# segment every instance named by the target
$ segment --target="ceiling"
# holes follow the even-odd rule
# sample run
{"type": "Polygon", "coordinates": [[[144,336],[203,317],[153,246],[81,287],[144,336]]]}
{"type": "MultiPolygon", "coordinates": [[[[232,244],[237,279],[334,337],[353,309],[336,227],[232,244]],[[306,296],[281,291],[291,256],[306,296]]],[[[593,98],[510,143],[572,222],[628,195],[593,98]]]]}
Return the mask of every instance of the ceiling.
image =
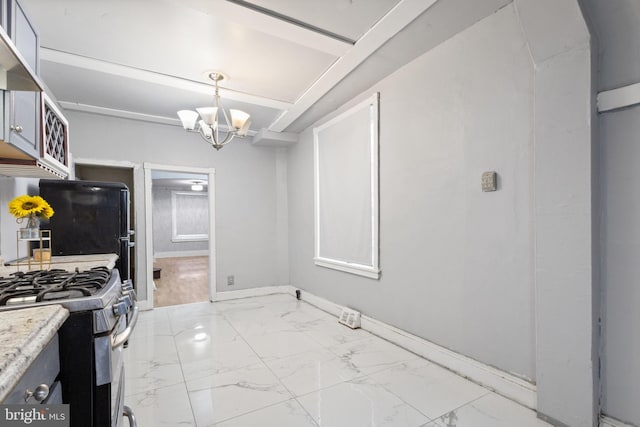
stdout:
{"type": "Polygon", "coordinates": [[[55,0],[21,0],[40,34],[41,52],[40,75],[64,109],[177,125],[176,110],[212,105],[213,88],[206,75],[215,69],[229,77],[221,83],[222,102],[225,107],[243,109],[252,115],[251,135],[260,130],[299,132],[405,63],[507,4],[512,0],[301,0],[55,0]]]}
{"type": "Polygon", "coordinates": [[[198,174],[182,172],[177,172],[157,170],[152,170],[152,182],[154,187],[160,187],[185,190],[190,190],[193,184],[201,184],[203,187],[203,191],[208,191],[208,175],[204,174],[198,174]]]}

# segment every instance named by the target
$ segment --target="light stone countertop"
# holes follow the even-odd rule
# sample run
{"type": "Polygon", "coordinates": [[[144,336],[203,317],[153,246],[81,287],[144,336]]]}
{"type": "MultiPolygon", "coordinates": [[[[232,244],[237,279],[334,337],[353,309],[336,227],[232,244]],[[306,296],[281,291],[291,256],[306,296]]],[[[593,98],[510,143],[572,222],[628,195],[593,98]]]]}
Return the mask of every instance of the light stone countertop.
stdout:
{"type": "Polygon", "coordinates": [[[68,310],[59,305],[54,304],[37,307],[4,311],[0,312],[0,403],[18,382],[31,364],[51,339],[69,315],[68,310]]]}
{"type": "MultiPolygon", "coordinates": [[[[42,270],[61,269],[72,271],[77,268],[81,271],[96,267],[104,266],[110,269],[114,267],[118,257],[116,254],[109,254],[74,255],[68,256],[55,256],[51,257],[51,262],[43,261],[42,266],[42,270]]],[[[18,271],[29,271],[27,261],[23,259],[18,266],[14,263],[9,266],[0,266],[0,277],[6,277],[18,271]]],[[[31,271],[40,270],[40,262],[31,260],[31,271]]]]}

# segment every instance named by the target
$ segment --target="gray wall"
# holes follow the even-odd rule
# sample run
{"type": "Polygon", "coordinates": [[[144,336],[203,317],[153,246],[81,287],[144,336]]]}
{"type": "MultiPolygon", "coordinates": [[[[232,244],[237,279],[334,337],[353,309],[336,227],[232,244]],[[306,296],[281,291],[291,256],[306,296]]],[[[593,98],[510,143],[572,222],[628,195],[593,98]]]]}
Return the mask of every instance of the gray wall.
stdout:
{"type": "Polygon", "coordinates": [[[532,150],[533,66],[514,7],[508,6],[387,77],[350,104],[380,90],[380,246],[381,280],[375,281],[313,265],[313,141],[311,128],[303,133],[299,143],[291,149],[289,160],[289,237],[291,284],[343,305],[350,306],[378,319],[466,355],[529,379],[535,379],[532,199],[532,150]],[[489,169],[499,172],[499,192],[481,193],[480,175],[489,169]]]}
{"type": "MultiPolygon", "coordinates": [[[[602,325],[603,342],[601,355],[602,365],[602,407],[604,414],[640,426],[640,407],[637,402],[640,391],[640,335],[637,330],[640,323],[640,294],[638,286],[640,250],[640,229],[639,225],[640,211],[640,168],[636,165],[640,156],[640,105],[600,114],[602,217],[602,325]]],[[[585,6],[597,34],[599,47],[599,90],[608,90],[640,82],[640,3],[636,0],[586,0],[585,6]]]]}
{"type": "MultiPolygon", "coordinates": [[[[277,153],[273,149],[254,147],[241,140],[235,141],[217,152],[196,135],[185,132],[181,127],[156,124],[75,112],[67,112],[72,132],[71,148],[75,158],[131,162],[141,166],[146,162],[163,165],[215,168],[216,174],[215,190],[216,206],[216,274],[218,290],[238,289],[282,284],[282,267],[277,266],[279,252],[283,250],[280,241],[282,237],[277,235],[278,214],[283,210],[277,205],[283,201],[278,196],[276,166],[277,153]],[[227,275],[235,275],[235,286],[227,289],[226,280],[227,275]]],[[[143,202],[136,205],[135,226],[138,245],[144,245],[143,238],[146,232],[143,202]]],[[[146,264],[143,256],[138,263],[139,270],[145,272],[146,264]]],[[[144,288],[147,283],[137,283],[144,288]]]]}
{"type": "MultiPolygon", "coordinates": [[[[172,241],[172,191],[191,191],[182,187],[162,187],[154,183],[152,192],[153,198],[153,224],[154,256],[158,256],[168,252],[172,253],[175,257],[175,252],[194,251],[199,251],[208,253],[208,241],[184,241],[176,242],[172,241]]],[[[195,214],[198,218],[203,216],[195,214]]]]}
{"type": "Polygon", "coordinates": [[[599,215],[598,168],[592,40],[577,0],[516,0],[511,4],[387,77],[350,104],[377,90],[381,92],[380,183],[380,243],[381,281],[370,280],[313,266],[313,158],[311,129],[307,130],[289,156],[290,262],[292,284],[369,315],[478,360],[536,382],[539,414],[559,425],[597,426],[599,405],[598,348],[599,284],[599,215]],[[499,172],[499,192],[480,193],[480,174],[487,169],[499,172]]]}
{"type": "Polygon", "coordinates": [[[583,0],[585,10],[590,18],[598,38],[600,60],[599,65],[599,90],[609,90],[640,82],[640,24],[640,3],[636,0],[583,0]]]}
{"type": "Polygon", "coordinates": [[[640,132],[640,105],[620,112],[602,114],[600,122],[602,147],[603,191],[603,248],[602,269],[603,293],[603,341],[602,362],[603,412],[615,418],[640,425],[640,409],[638,402],[640,390],[640,336],[638,329],[640,322],[640,296],[638,281],[640,270],[638,262],[640,258],[640,228],[638,224],[640,216],[640,193],[637,186],[640,181],[640,169],[637,165],[640,154],[639,136],[640,132]]]}

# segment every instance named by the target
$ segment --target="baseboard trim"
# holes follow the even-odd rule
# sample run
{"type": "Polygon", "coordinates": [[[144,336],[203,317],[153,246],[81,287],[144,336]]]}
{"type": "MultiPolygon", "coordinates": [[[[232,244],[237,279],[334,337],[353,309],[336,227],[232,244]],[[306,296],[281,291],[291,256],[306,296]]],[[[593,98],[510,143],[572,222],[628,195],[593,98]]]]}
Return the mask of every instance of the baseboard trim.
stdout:
{"type": "Polygon", "coordinates": [[[148,300],[140,300],[142,301],[137,301],[136,304],[141,311],[146,311],[154,309],[151,304],[148,300]]]}
{"type": "MultiPolygon", "coordinates": [[[[408,350],[444,367],[468,379],[491,389],[501,395],[517,402],[533,410],[537,410],[537,399],[536,386],[512,374],[505,372],[462,355],[363,314],[362,319],[362,328],[388,341],[408,350]]],[[[289,294],[295,296],[295,287],[287,285],[282,285],[231,291],[217,292],[217,301],[281,293],[289,294]]],[[[302,290],[301,299],[315,306],[320,309],[338,317],[342,309],[340,305],[302,290]]]]}
{"type": "Polygon", "coordinates": [[[166,258],[181,257],[204,256],[209,256],[209,250],[191,250],[189,251],[177,251],[157,252],[154,254],[154,258],[166,258]]]}
{"type": "Polygon", "coordinates": [[[274,286],[269,286],[254,288],[234,290],[232,291],[222,291],[216,293],[216,301],[222,301],[245,298],[277,294],[289,294],[295,297],[295,290],[292,286],[284,285],[278,285],[274,286]]]}
{"type": "MultiPolygon", "coordinates": [[[[399,346],[417,354],[454,372],[470,380],[489,388],[502,395],[534,410],[537,410],[537,401],[536,386],[514,375],[492,367],[450,350],[368,316],[362,314],[361,327],[366,330],[399,346]]],[[[342,307],[332,302],[302,290],[302,299],[319,308],[338,317],[342,307]]]]}
{"type": "Polygon", "coordinates": [[[498,393],[523,405],[533,410],[537,410],[537,394],[535,385],[512,374],[500,370],[455,352],[367,316],[362,316],[362,328],[371,332],[448,369],[468,379],[491,389],[498,393]]]}
{"type": "Polygon", "coordinates": [[[635,427],[631,424],[628,424],[615,419],[608,416],[602,415],[600,417],[600,421],[599,426],[602,427],[635,427]]]}

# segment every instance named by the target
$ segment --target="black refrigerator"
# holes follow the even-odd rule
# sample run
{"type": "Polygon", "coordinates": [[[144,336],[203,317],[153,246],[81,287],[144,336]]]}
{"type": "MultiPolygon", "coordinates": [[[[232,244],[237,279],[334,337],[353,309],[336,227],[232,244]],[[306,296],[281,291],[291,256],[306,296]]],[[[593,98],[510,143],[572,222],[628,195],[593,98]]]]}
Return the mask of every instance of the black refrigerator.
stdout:
{"type": "Polygon", "coordinates": [[[129,191],[124,183],[41,179],[39,185],[40,196],[48,202],[55,212],[48,222],[41,224],[41,228],[51,230],[52,242],[52,255],[79,255],[113,253],[118,255],[116,266],[122,280],[131,279],[130,251],[134,244],[130,239],[134,231],[130,230],[129,215],[130,206],[129,191]]]}

